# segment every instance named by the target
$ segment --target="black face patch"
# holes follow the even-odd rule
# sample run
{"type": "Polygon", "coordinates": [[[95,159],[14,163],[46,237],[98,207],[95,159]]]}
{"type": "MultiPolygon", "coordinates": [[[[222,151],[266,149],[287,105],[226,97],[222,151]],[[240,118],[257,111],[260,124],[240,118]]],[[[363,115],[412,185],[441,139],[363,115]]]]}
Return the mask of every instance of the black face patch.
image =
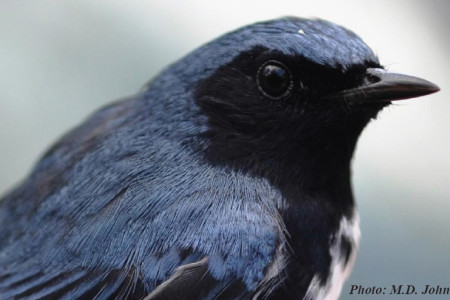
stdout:
{"type": "MultiPolygon", "coordinates": [[[[323,141],[333,147],[334,141],[344,143],[352,136],[351,142],[356,139],[362,129],[381,108],[377,106],[358,108],[350,108],[345,101],[329,101],[322,97],[341,90],[360,85],[365,73],[366,65],[349,67],[346,73],[323,65],[318,65],[301,56],[291,56],[259,46],[239,54],[230,62],[220,67],[210,76],[200,81],[195,88],[195,100],[209,121],[208,137],[212,156],[218,155],[221,161],[243,159],[248,163],[248,156],[257,157],[259,152],[280,156],[280,149],[295,152],[285,146],[295,147],[298,142],[303,144],[312,139],[319,144],[323,141]]],[[[317,145],[318,149],[326,147],[317,145]]]]}

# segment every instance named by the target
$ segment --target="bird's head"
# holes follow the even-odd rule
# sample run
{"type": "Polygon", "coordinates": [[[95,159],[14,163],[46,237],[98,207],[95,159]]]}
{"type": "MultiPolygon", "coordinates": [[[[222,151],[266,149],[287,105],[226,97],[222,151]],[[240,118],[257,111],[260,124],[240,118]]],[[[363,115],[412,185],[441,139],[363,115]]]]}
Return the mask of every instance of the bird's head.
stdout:
{"type": "MultiPolygon", "coordinates": [[[[195,86],[195,100],[209,121],[207,136],[209,140],[209,158],[219,163],[233,164],[244,168],[259,169],[259,173],[286,165],[296,166],[296,160],[302,165],[297,168],[304,168],[305,161],[315,165],[325,165],[330,169],[335,165],[348,165],[358,137],[365,125],[384,107],[392,101],[424,95],[437,91],[438,87],[427,81],[409,76],[390,73],[384,70],[373,51],[354,33],[342,27],[323,20],[313,20],[290,17],[251,25],[225,35],[194,52],[194,56],[204,67],[205,76],[195,86]]],[[[203,70],[197,66],[195,70],[203,70]]]]}

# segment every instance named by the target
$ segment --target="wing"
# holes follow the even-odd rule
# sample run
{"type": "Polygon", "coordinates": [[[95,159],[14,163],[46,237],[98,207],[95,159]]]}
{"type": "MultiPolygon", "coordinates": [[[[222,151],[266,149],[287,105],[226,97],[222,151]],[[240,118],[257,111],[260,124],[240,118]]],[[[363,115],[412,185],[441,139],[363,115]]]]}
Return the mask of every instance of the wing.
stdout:
{"type": "Polygon", "coordinates": [[[235,299],[256,291],[265,277],[283,235],[282,221],[277,215],[276,204],[282,197],[264,180],[208,165],[197,152],[202,142],[195,139],[201,134],[192,132],[195,127],[187,121],[176,120],[173,124],[163,115],[151,113],[142,94],[134,98],[106,107],[62,139],[46,153],[25,182],[0,202],[0,298],[75,298],[121,299],[146,296],[157,299],[169,298],[176,294],[194,298],[205,295],[205,299],[235,299]],[[187,288],[195,282],[198,289],[189,292],[187,288]],[[205,273],[205,257],[209,267],[205,273]]]}
{"type": "Polygon", "coordinates": [[[224,300],[229,299],[246,299],[252,294],[241,280],[219,281],[213,278],[209,272],[207,258],[203,260],[178,267],[173,275],[159,285],[151,292],[140,279],[137,273],[121,270],[105,271],[105,272],[81,270],[81,269],[49,275],[39,270],[32,270],[17,272],[2,270],[0,281],[0,294],[3,299],[87,299],[119,299],[172,300],[181,299],[185,300],[208,299],[224,300]]]}
{"type": "Polygon", "coordinates": [[[209,271],[208,257],[206,257],[199,261],[181,266],[165,281],[155,288],[144,300],[162,300],[183,299],[187,300],[204,299],[224,300],[247,299],[268,299],[273,291],[284,281],[284,271],[286,260],[286,249],[282,244],[278,248],[272,261],[264,271],[264,277],[258,284],[257,289],[250,289],[244,282],[243,277],[220,281],[214,278],[209,271]]]}
{"type": "Polygon", "coordinates": [[[71,271],[56,273],[46,273],[41,270],[31,270],[18,272],[2,270],[0,281],[0,294],[2,299],[91,299],[143,299],[148,293],[147,289],[133,272],[124,272],[124,270],[115,270],[102,272],[77,269],[71,271]]]}
{"type": "Polygon", "coordinates": [[[161,300],[184,299],[188,300],[213,298],[216,299],[242,299],[250,293],[246,288],[242,281],[236,280],[229,282],[220,282],[212,277],[208,270],[208,261],[206,257],[200,261],[180,266],[172,276],[154,289],[144,300],[161,300]]]}
{"type": "MultiPolygon", "coordinates": [[[[125,100],[108,106],[96,113],[82,125],[61,138],[43,157],[23,184],[0,200],[0,299],[77,299],[111,298],[124,299],[141,299],[148,294],[148,287],[142,283],[135,268],[125,267],[95,268],[88,262],[83,264],[78,258],[71,255],[61,246],[67,242],[78,242],[70,239],[68,233],[79,225],[82,218],[92,226],[92,217],[77,213],[85,204],[88,208],[91,203],[87,196],[75,191],[77,185],[88,190],[90,188],[76,179],[82,176],[88,181],[94,177],[84,175],[77,176],[76,170],[86,164],[82,161],[89,155],[101,157],[101,146],[119,131],[123,130],[133,122],[131,118],[139,101],[138,97],[125,100]],[[64,190],[75,192],[72,197],[68,197],[64,190]],[[79,207],[67,205],[70,200],[74,201],[79,207]]],[[[102,198],[101,193],[93,198],[107,200],[100,201],[92,208],[103,214],[106,218],[99,218],[99,222],[107,222],[113,211],[116,203],[123,195],[127,185],[122,187],[116,180],[118,191],[111,190],[111,197],[102,198]]],[[[117,153],[125,158],[131,152],[121,150],[117,153]]],[[[99,164],[92,164],[91,171],[97,169],[99,164]]],[[[106,159],[115,159],[110,155],[106,155],[106,159]]]]}

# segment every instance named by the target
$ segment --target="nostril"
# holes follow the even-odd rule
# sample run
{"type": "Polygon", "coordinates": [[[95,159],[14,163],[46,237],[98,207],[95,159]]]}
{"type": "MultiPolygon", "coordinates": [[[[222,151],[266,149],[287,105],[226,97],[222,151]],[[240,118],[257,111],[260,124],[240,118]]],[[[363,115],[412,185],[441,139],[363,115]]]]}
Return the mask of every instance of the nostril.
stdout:
{"type": "Polygon", "coordinates": [[[363,83],[368,84],[375,83],[381,81],[381,78],[373,74],[369,73],[368,73],[365,78],[365,82],[363,83]]]}
{"type": "Polygon", "coordinates": [[[363,84],[367,85],[369,84],[373,84],[381,81],[383,77],[383,75],[386,71],[380,68],[368,68],[366,71],[366,77],[365,75],[363,84]]]}

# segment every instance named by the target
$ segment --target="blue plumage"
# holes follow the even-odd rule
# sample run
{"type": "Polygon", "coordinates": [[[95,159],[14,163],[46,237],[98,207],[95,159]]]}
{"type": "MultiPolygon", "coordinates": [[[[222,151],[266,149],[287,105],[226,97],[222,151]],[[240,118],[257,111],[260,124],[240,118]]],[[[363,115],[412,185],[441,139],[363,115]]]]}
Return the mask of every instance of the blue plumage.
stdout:
{"type": "MultiPolygon", "coordinates": [[[[65,136],[47,152],[24,182],[0,202],[0,298],[65,299],[88,298],[107,299],[245,299],[251,297],[282,299],[301,299],[313,291],[311,287],[315,279],[324,289],[332,273],[330,247],[335,246],[341,218],[354,218],[354,207],[349,178],[349,164],[358,135],[367,123],[386,103],[376,103],[354,108],[342,101],[331,103],[321,100],[326,95],[359,86],[364,82],[366,68],[381,67],[372,51],[352,32],[327,21],[286,18],[248,26],[226,35],[200,48],[166,69],[138,94],[104,108],[65,136]],[[277,97],[265,100],[265,87],[258,76],[273,76],[263,80],[277,97]],[[277,82],[288,79],[292,90],[281,90],[277,82]],[[260,66],[269,59],[279,61],[262,72],[260,66]]],[[[348,239],[338,245],[348,256],[354,252],[354,240],[348,239]]]]}

